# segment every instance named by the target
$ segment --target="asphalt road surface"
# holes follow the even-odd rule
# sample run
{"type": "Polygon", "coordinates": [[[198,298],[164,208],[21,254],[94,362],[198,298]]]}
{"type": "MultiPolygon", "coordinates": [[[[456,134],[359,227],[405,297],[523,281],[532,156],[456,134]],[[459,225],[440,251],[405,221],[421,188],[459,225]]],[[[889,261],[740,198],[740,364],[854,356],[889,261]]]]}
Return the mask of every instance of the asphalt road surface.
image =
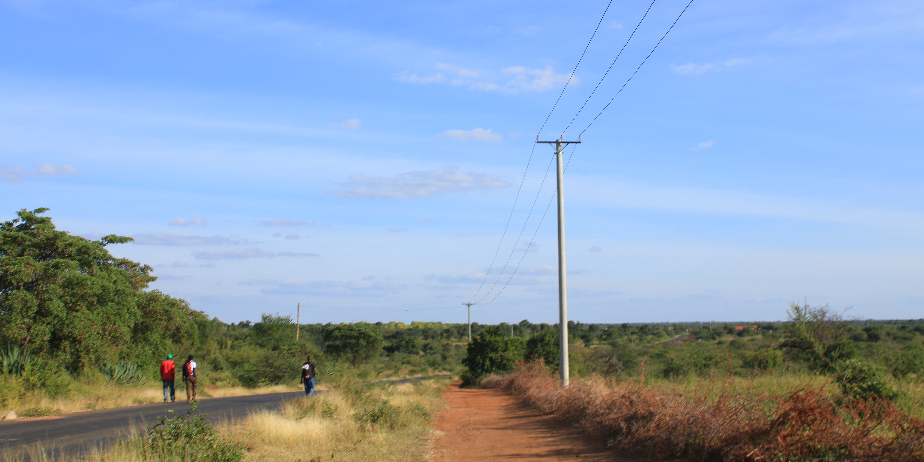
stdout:
{"type": "MultiPolygon", "coordinates": [[[[171,417],[170,409],[184,416],[191,406],[185,402],[165,403],[87,411],[56,416],[0,422],[0,460],[30,460],[30,454],[37,454],[40,446],[54,461],[105,447],[117,440],[139,434],[151,425],[157,423],[160,416],[171,417]]],[[[284,401],[304,396],[304,392],[280,393],[218,398],[206,398],[199,401],[199,411],[206,413],[213,422],[228,422],[242,418],[255,411],[279,409],[284,401]]]]}
{"type": "MultiPolygon", "coordinates": [[[[185,402],[178,401],[170,404],[163,403],[86,411],[62,415],[6,421],[0,421],[0,460],[27,461],[43,450],[49,459],[59,460],[102,449],[121,438],[127,438],[141,433],[150,426],[158,422],[160,416],[171,417],[170,409],[184,416],[191,406],[185,402]]],[[[206,413],[214,423],[235,421],[257,411],[279,409],[284,401],[305,396],[303,391],[217,398],[205,398],[199,400],[199,411],[206,413]]],[[[407,379],[383,381],[378,383],[404,383],[430,377],[416,377],[407,379]]]]}

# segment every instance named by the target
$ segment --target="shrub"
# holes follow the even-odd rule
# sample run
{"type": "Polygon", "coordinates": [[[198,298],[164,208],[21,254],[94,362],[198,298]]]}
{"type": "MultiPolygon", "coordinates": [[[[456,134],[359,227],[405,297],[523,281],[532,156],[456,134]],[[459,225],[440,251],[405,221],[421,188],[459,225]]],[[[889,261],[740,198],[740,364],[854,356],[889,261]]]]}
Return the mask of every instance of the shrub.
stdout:
{"type": "Polygon", "coordinates": [[[124,362],[116,364],[106,362],[102,368],[103,374],[107,377],[107,381],[121,385],[136,384],[144,382],[146,378],[145,374],[134,364],[124,362]]]}
{"type": "Polygon", "coordinates": [[[727,462],[786,461],[833,461],[924,462],[924,421],[908,416],[891,403],[880,399],[830,400],[823,388],[804,387],[778,398],[760,394],[723,394],[716,399],[682,393],[670,388],[652,388],[635,381],[608,382],[596,377],[574,380],[568,388],[558,387],[558,380],[544,367],[529,362],[507,377],[504,386],[521,397],[529,406],[558,415],[578,425],[586,432],[608,438],[610,446],[618,450],[654,458],[682,458],[686,460],[719,460],[727,462]]]}
{"type": "Polygon", "coordinates": [[[489,327],[472,340],[467,349],[466,356],[462,361],[463,365],[467,367],[467,371],[463,375],[463,381],[467,384],[473,384],[486,375],[493,373],[503,373],[512,369],[516,361],[522,359],[523,349],[523,342],[521,338],[505,338],[503,330],[498,327],[489,327]]]}
{"type": "Polygon", "coordinates": [[[898,397],[898,393],[887,383],[879,372],[866,363],[856,360],[847,360],[840,364],[836,380],[845,396],[855,399],[879,398],[891,401],[898,397]]]}
{"type": "Polygon", "coordinates": [[[172,410],[173,418],[161,416],[158,423],[149,428],[143,448],[143,453],[146,458],[162,461],[179,460],[193,462],[236,462],[242,460],[245,452],[243,447],[222,437],[207,418],[205,414],[197,412],[198,404],[194,402],[187,414],[182,417],[172,410]]]}
{"type": "Polygon", "coordinates": [[[917,341],[903,346],[895,355],[890,362],[890,369],[893,376],[901,378],[911,375],[924,376],[924,342],[917,341]]]}
{"type": "Polygon", "coordinates": [[[0,349],[0,372],[7,374],[18,375],[22,373],[26,368],[35,364],[37,360],[28,352],[24,351],[17,347],[8,344],[5,349],[0,349]]]}

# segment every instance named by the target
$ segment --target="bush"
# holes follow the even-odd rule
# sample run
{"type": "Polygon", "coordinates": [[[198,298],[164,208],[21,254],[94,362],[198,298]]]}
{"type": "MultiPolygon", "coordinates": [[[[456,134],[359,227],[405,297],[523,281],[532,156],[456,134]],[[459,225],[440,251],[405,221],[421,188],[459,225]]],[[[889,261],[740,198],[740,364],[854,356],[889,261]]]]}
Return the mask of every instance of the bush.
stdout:
{"type": "Polygon", "coordinates": [[[472,340],[467,349],[466,356],[461,363],[468,368],[462,378],[467,385],[473,384],[486,375],[493,373],[503,373],[512,369],[517,361],[522,359],[523,349],[523,338],[505,338],[503,330],[498,327],[489,327],[472,340]]]}
{"type": "Polygon", "coordinates": [[[180,460],[194,462],[198,461],[207,462],[236,462],[242,460],[245,452],[243,447],[222,437],[214,428],[212,424],[204,414],[197,412],[198,404],[194,403],[185,416],[179,416],[174,410],[172,419],[161,415],[159,422],[148,429],[143,452],[146,458],[162,461],[180,460]]]}
{"type": "Polygon", "coordinates": [[[900,395],[884,380],[881,373],[866,363],[856,360],[847,360],[840,364],[836,380],[844,395],[849,398],[858,399],[879,398],[891,401],[895,399],[900,395]]]}
{"type": "Polygon", "coordinates": [[[767,371],[778,368],[782,363],[782,355],[779,350],[771,349],[767,349],[755,352],[744,352],[742,355],[742,366],[746,369],[752,370],[767,371]]]}
{"type": "Polygon", "coordinates": [[[924,375],[924,342],[916,341],[902,347],[895,355],[890,362],[890,369],[892,374],[896,377],[900,378],[912,375],[920,376],[924,375]]]}
{"type": "Polygon", "coordinates": [[[21,350],[17,347],[8,344],[5,349],[0,349],[0,372],[7,374],[17,375],[21,374],[26,368],[35,364],[37,360],[29,353],[21,350]]]}
{"type": "Polygon", "coordinates": [[[109,363],[104,364],[102,368],[103,374],[107,377],[107,381],[122,385],[138,384],[144,382],[146,378],[145,374],[134,364],[122,362],[117,364],[109,363]]]}

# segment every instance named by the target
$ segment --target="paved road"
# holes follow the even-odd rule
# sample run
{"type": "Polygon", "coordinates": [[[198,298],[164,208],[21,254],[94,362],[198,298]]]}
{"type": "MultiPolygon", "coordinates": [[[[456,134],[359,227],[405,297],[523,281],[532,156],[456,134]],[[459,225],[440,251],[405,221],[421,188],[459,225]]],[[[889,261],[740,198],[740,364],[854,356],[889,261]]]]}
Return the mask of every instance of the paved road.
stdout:
{"type": "MultiPolygon", "coordinates": [[[[32,452],[40,445],[57,461],[64,454],[70,456],[107,446],[121,437],[130,437],[133,431],[138,432],[157,422],[160,416],[171,416],[170,409],[184,415],[189,409],[187,402],[179,402],[168,404],[155,404],[87,411],[57,416],[0,422],[0,460],[17,460],[20,454],[32,452]]],[[[213,422],[225,422],[239,419],[255,411],[266,409],[279,409],[285,400],[304,396],[304,391],[218,398],[206,398],[199,401],[201,411],[206,413],[213,422]]]]}
{"type": "MultiPolygon", "coordinates": [[[[184,416],[189,409],[188,403],[178,401],[170,404],[154,404],[87,411],[56,416],[8,421],[0,421],[0,460],[30,460],[29,453],[37,453],[36,447],[41,446],[53,461],[105,447],[122,437],[128,437],[141,432],[158,421],[159,416],[171,416],[170,409],[184,416]]],[[[204,398],[199,401],[199,409],[207,414],[213,422],[225,422],[234,421],[256,411],[279,409],[284,401],[304,396],[304,391],[218,398],[204,398]]],[[[429,377],[416,377],[407,379],[383,381],[378,383],[404,383],[414,380],[421,380],[429,377]]]]}

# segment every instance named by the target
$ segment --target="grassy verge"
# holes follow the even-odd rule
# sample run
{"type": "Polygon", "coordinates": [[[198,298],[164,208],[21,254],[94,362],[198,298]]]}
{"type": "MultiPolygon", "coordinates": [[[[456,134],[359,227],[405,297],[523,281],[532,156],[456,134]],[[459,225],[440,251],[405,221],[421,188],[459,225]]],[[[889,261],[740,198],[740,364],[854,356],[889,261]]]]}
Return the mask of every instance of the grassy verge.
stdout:
{"type": "Polygon", "coordinates": [[[214,461],[258,461],[281,460],[362,462],[367,461],[426,461],[431,433],[430,423],[444,406],[441,395],[448,379],[428,379],[422,381],[396,385],[383,384],[363,386],[352,380],[341,380],[329,390],[312,397],[288,401],[281,410],[260,412],[234,424],[223,424],[213,427],[194,412],[169,419],[159,426],[149,429],[146,436],[122,442],[103,452],[81,459],[93,462],[214,461]]]}
{"type": "Polygon", "coordinates": [[[805,461],[864,460],[916,462],[924,460],[924,420],[910,415],[891,402],[872,400],[853,400],[841,397],[820,379],[777,378],[767,375],[751,379],[708,380],[704,379],[675,383],[665,381],[649,383],[639,380],[609,381],[596,377],[574,380],[569,388],[561,389],[556,378],[540,363],[530,363],[503,378],[493,378],[485,384],[505,388],[520,396],[530,405],[577,423],[588,431],[609,439],[610,445],[622,451],[653,457],[686,457],[696,460],[750,461],[805,461]]]}

